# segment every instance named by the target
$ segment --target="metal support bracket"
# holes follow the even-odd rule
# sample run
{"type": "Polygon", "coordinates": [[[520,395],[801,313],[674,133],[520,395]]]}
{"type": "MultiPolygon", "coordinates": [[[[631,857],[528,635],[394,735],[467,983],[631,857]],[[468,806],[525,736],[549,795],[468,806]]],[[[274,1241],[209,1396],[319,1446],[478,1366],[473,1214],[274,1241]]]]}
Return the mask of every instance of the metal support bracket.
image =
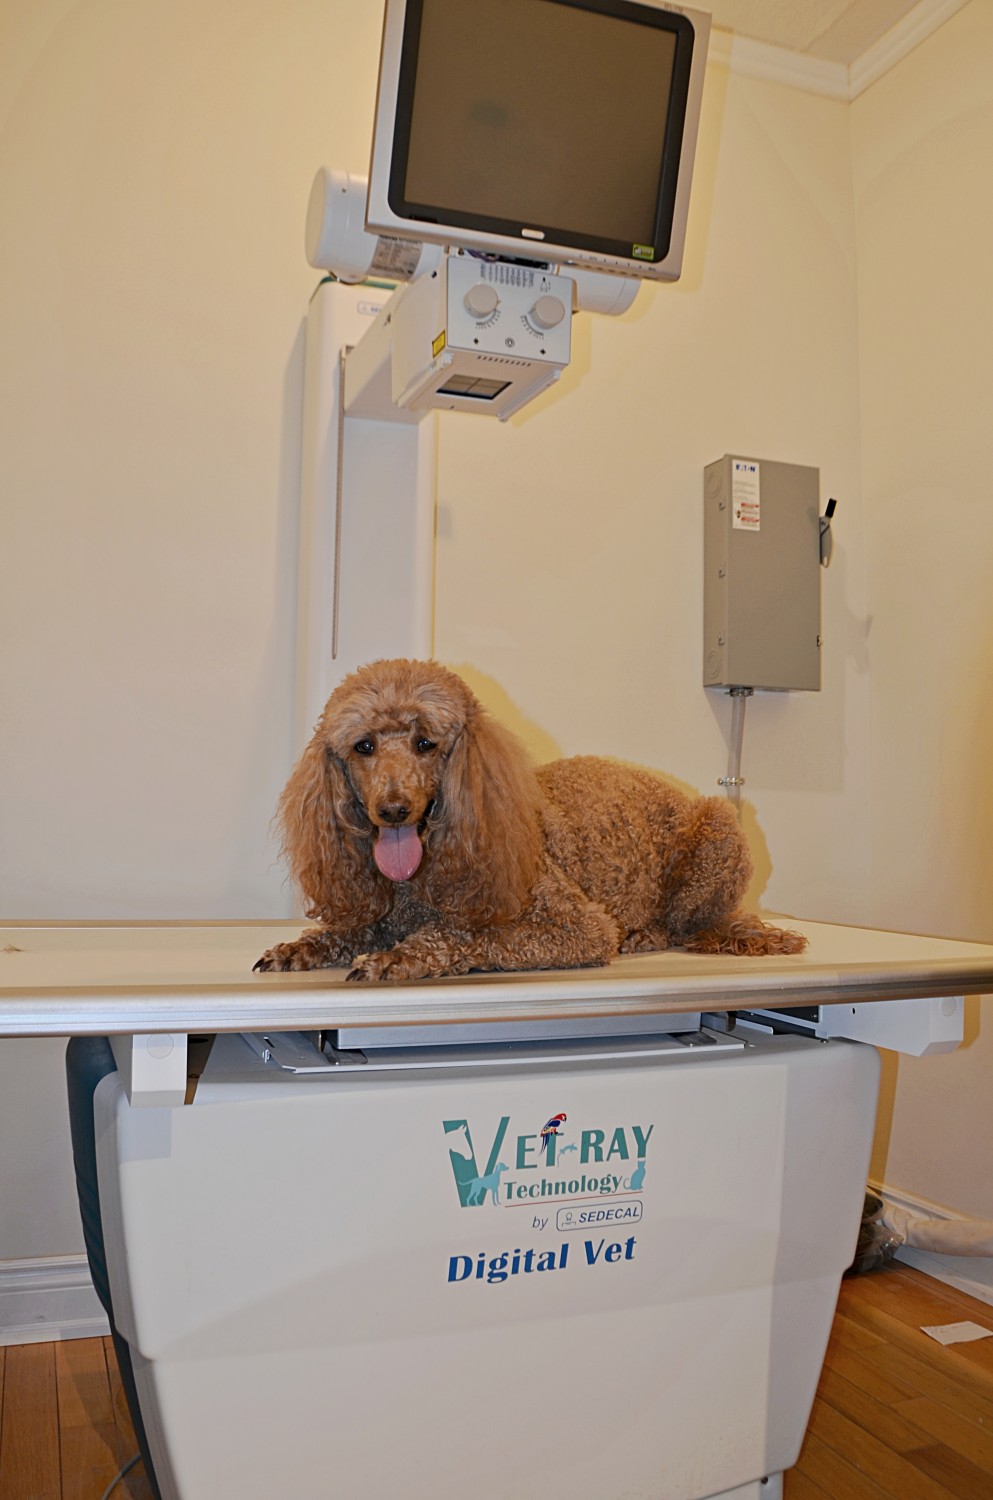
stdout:
{"type": "Polygon", "coordinates": [[[129,1103],[134,1107],[164,1107],[183,1106],[186,1097],[188,1066],[187,1048],[188,1036],[184,1033],[172,1034],[161,1033],[145,1035],[115,1035],[110,1038],[111,1047],[129,1103]]]}
{"type": "Polygon", "coordinates": [[[962,997],[945,997],[907,999],[895,1004],[883,1001],[822,1006],[816,1034],[821,1037],[843,1037],[915,1056],[931,1055],[955,1050],[963,1040],[964,1001],[962,997]]]}

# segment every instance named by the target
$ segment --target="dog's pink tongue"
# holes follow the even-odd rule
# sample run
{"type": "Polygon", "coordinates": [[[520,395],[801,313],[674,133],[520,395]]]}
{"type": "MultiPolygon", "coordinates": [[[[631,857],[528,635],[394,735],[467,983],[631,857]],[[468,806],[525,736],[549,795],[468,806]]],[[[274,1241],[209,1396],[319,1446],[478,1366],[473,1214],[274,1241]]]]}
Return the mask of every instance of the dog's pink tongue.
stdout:
{"type": "Polygon", "coordinates": [[[393,881],[405,881],[411,878],[418,867],[424,852],[415,826],[381,827],[374,849],[374,856],[378,869],[393,881]]]}

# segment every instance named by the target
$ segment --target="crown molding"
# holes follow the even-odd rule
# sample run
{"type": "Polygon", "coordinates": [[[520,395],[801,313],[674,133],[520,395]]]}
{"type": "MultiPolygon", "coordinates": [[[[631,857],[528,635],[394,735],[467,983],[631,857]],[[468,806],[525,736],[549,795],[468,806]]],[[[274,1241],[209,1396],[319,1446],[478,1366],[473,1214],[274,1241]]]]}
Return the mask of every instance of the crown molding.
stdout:
{"type": "Polygon", "coordinates": [[[862,54],[849,68],[849,99],[855,99],[912,51],[966,4],[969,0],[921,0],[914,9],[862,54]]]}
{"type": "Polygon", "coordinates": [[[716,28],[711,35],[709,59],[737,74],[778,83],[830,98],[851,102],[889,71],[970,0],[920,0],[914,9],[870,47],[851,65],[825,61],[806,54],[760,42],[716,28]]]}
{"type": "Polygon", "coordinates": [[[711,35],[709,59],[729,67],[733,73],[791,86],[805,91],[843,100],[848,100],[848,69],[844,64],[827,62],[807,55],[715,29],[711,35]]]}

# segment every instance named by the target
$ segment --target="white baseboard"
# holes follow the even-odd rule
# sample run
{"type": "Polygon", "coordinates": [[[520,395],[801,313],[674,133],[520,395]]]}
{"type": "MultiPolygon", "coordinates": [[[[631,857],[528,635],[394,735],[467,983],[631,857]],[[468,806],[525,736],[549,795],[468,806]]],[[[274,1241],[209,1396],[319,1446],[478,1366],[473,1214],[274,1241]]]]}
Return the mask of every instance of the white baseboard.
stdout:
{"type": "MultiPolygon", "coordinates": [[[[904,1246],[896,1252],[896,1259],[980,1301],[993,1305],[993,1257],[978,1257],[940,1254],[904,1246]]],[[[933,1220],[961,1220],[967,1217],[923,1198],[879,1184],[870,1184],[871,1188],[886,1202],[902,1209],[915,1217],[933,1220]]]]}
{"type": "Polygon", "coordinates": [[[94,1289],[84,1255],[0,1261],[0,1346],[104,1336],[110,1332],[108,1321],[94,1289]]]}

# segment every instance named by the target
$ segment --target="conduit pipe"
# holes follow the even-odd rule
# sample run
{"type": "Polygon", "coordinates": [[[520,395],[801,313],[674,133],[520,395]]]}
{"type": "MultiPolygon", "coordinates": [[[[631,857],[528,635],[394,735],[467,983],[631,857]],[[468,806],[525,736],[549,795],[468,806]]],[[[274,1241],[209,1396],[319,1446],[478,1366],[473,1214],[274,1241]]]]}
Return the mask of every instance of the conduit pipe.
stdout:
{"type": "Polygon", "coordinates": [[[741,787],[745,784],[741,772],[741,765],[746,699],[754,693],[751,687],[736,686],[729,689],[732,702],[732,715],[727,776],[718,779],[718,784],[724,786],[740,822],[741,818],[741,787]]]}
{"type": "Polygon", "coordinates": [[[993,1221],[965,1219],[936,1219],[916,1217],[900,1207],[887,1203],[882,1214],[882,1223],[892,1232],[900,1238],[907,1247],[942,1254],[979,1257],[993,1257],[993,1221]]]}

